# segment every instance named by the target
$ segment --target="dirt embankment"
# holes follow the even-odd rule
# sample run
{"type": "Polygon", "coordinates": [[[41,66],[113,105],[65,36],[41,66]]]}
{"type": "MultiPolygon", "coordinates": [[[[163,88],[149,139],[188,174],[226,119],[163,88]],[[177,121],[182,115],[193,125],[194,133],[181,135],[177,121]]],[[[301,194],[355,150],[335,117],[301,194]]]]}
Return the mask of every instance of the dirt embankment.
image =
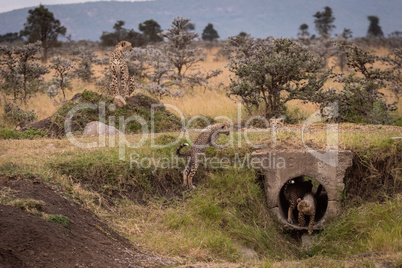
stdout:
{"type": "Polygon", "coordinates": [[[156,267],[172,265],[172,261],[144,252],[132,246],[127,240],[116,233],[89,212],[85,211],[78,205],[72,203],[62,196],[58,187],[33,179],[20,179],[0,177],[0,191],[11,190],[15,193],[15,198],[30,198],[41,202],[40,211],[44,213],[62,215],[70,220],[67,227],[46,220],[33,214],[13,206],[0,205],[0,267],[126,267],[156,267]]]}

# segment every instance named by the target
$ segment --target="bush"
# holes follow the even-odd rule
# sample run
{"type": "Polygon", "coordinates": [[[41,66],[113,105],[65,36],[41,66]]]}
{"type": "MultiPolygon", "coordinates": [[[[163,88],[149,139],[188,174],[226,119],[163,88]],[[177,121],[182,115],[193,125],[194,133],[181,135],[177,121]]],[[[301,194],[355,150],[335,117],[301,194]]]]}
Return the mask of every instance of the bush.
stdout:
{"type": "MultiPolygon", "coordinates": [[[[400,77],[398,77],[397,69],[393,69],[400,65],[400,60],[399,56],[395,54],[394,58],[381,58],[355,45],[345,44],[339,44],[340,49],[345,53],[348,67],[354,71],[348,75],[340,74],[335,75],[335,81],[343,84],[343,89],[339,94],[332,90],[330,99],[337,99],[339,106],[339,121],[372,124],[394,124],[395,120],[391,114],[396,108],[396,104],[387,104],[384,95],[381,90],[389,87],[391,88],[400,77]],[[393,68],[385,69],[375,68],[374,65],[380,63],[389,63],[393,68]]],[[[396,88],[394,92],[397,97],[398,93],[396,88]]]]}
{"type": "Polygon", "coordinates": [[[287,102],[294,99],[319,103],[323,101],[321,94],[322,88],[329,75],[329,72],[321,72],[322,59],[315,56],[304,46],[293,40],[286,38],[279,38],[253,39],[248,36],[243,37],[237,36],[229,39],[229,44],[228,49],[232,52],[229,64],[229,70],[236,75],[236,79],[231,79],[230,90],[230,95],[234,95],[240,97],[250,114],[255,110],[264,109],[263,116],[268,119],[274,117],[279,117],[284,114],[285,109],[284,107],[287,102]]]}
{"type": "Polygon", "coordinates": [[[17,106],[10,102],[6,104],[4,108],[5,116],[8,119],[12,122],[17,124],[25,121],[27,122],[31,122],[36,120],[38,118],[33,110],[29,111],[25,111],[17,106]]]}

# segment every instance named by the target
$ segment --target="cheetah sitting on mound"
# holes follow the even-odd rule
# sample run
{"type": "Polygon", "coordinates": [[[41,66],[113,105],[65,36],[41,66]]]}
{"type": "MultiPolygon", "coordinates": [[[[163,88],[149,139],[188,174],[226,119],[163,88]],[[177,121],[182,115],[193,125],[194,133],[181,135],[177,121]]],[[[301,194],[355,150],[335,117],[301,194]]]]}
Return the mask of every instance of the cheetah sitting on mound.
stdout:
{"type": "Polygon", "coordinates": [[[299,226],[305,226],[305,215],[310,217],[310,219],[308,227],[308,234],[312,234],[313,232],[313,227],[315,223],[314,218],[315,218],[317,203],[317,198],[321,193],[322,187],[321,183],[314,195],[310,192],[305,194],[303,198],[304,199],[298,198],[297,201],[297,208],[299,212],[298,217],[299,226]]]}
{"type": "Polygon", "coordinates": [[[123,54],[126,51],[131,51],[132,47],[131,43],[126,41],[120,41],[115,47],[110,57],[109,61],[109,65],[111,72],[112,76],[112,81],[110,87],[110,92],[109,90],[110,95],[115,96],[120,95],[124,97],[129,95],[129,74],[128,67],[123,54]]]}
{"type": "Polygon", "coordinates": [[[177,148],[176,153],[177,157],[185,157],[187,160],[186,166],[183,172],[183,185],[191,189],[197,188],[192,184],[192,180],[198,168],[199,155],[204,155],[207,147],[211,145],[215,147],[222,148],[216,144],[216,140],[220,134],[224,134],[229,135],[230,131],[230,126],[228,122],[225,123],[220,123],[209,126],[201,131],[190,148],[184,153],[180,153],[180,151],[184,146],[190,146],[186,143],[182,144],[177,148]]]}

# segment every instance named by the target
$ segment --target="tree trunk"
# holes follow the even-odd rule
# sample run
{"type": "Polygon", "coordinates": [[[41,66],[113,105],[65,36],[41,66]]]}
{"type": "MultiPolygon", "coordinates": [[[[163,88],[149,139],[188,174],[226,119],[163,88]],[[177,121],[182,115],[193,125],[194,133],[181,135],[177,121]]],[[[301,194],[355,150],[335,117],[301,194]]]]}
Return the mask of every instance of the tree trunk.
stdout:
{"type": "Polygon", "coordinates": [[[43,57],[42,61],[43,63],[47,63],[48,59],[48,47],[44,45],[42,46],[43,48],[43,57]]]}
{"type": "Polygon", "coordinates": [[[28,80],[27,76],[26,63],[25,61],[23,68],[23,99],[25,104],[27,104],[27,78],[28,80]]]}

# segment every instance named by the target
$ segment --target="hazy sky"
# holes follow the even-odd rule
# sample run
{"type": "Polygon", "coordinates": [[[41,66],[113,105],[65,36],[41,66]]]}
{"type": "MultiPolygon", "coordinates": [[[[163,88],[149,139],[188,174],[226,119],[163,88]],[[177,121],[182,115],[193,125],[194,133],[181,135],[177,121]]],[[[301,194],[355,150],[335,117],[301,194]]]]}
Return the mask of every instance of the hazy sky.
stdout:
{"type": "MultiPolygon", "coordinates": [[[[0,0],[0,13],[22,8],[27,7],[39,6],[40,3],[44,5],[62,4],[79,3],[88,2],[101,1],[99,0],[0,0]]],[[[128,2],[141,1],[145,1],[143,0],[112,0],[115,1],[124,1],[128,2]]],[[[104,1],[112,1],[110,0],[101,0],[104,1]]]]}

